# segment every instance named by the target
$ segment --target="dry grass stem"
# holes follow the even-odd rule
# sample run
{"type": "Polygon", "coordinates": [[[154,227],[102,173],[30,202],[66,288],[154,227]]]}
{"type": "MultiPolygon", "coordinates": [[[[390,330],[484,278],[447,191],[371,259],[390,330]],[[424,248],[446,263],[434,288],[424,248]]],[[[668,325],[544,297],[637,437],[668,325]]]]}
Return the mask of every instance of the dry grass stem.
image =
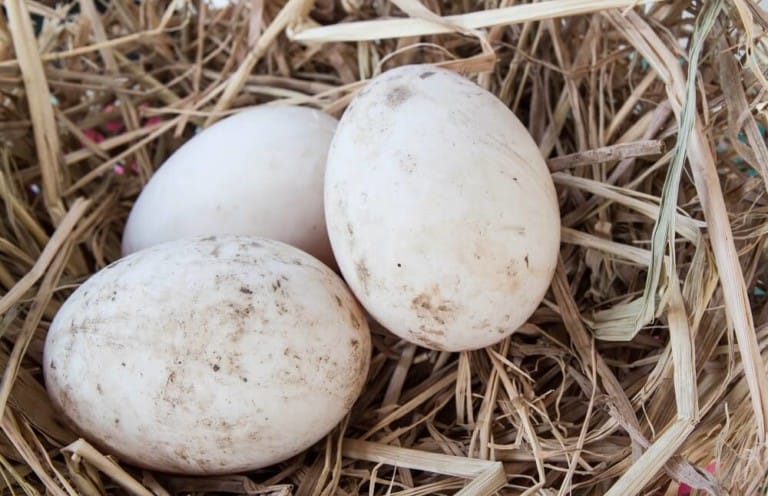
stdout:
{"type": "Polygon", "coordinates": [[[204,0],[149,2],[85,0],[70,2],[5,0],[0,15],[0,318],[0,496],[196,495],[241,494],[279,496],[426,495],[680,495],[738,495],[760,496],[768,487],[768,195],[768,37],[768,14],[755,2],[740,0],[711,2],[610,0],[485,1],[237,0],[217,9],[204,0]],[[525,123],[551,168],[562,215],[560,262],[542,305],[514,335],[487,349],[460,353],[434,352],[404,342],[374,324],[372,366],[364,391],[344,423],[307,451],[269,468],[230,476],[193,477],[142,470],[115,458],[95,440],[81,440],[47,398],[41,371],[45,335],[62,302],[89,276],[119,257],[122,230],[136,196],[162,162],[196,133],[218,120],[251,105],[308,105],[339,117],[371,78],[393,66],[429,63],[462,73],[499,97],[525,123]]]}
{"type": "Polygon", "coordinates": [[[341,23],[331,26],[307,28],[291,32],[291,36],[293,40],[305,43],[314,42],[367,41],[381,39],[420,36],[454,32],[460,29],[467,30],[564,17],[601,11],[607,9],[625,8],[648,2],[653,0],[549,0],[542,2],[480,11],[453,16],[447,16],[439,21],[433,18],[387,19],[371,21],[360,21],[353,23],[341,23]]]}

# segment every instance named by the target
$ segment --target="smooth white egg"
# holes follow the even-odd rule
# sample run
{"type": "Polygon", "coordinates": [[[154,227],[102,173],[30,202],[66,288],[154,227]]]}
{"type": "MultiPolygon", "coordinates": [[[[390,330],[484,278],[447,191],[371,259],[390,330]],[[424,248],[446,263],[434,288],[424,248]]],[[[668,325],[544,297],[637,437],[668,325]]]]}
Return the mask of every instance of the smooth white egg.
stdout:
{"type": "Polygon", "coordinates": [[[259,106],[244,110],[215,124],[199,133],[172,154],[156,172],[142,191],[131,210],[123,236],[123,255],[167,241],[194,235],[229,234],[262,236],[298,247],[333,267],[333,261],[323,213],[323,179],[328,148],[337,124],[336,119],[317,110],[292,106],[259,106]]]}

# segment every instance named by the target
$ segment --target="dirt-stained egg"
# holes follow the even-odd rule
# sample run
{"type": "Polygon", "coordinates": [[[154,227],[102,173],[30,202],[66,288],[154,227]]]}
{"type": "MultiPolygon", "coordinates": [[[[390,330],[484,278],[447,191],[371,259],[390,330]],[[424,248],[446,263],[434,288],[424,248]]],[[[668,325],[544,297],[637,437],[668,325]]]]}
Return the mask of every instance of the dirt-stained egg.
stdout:
{"type": "Polygon", "coordinates": [[[369,313],[389,330],[407,340],[429,348],[443,350],[471,350],[491,345],[511,334],[530,317],[545,296],[553,275],[559,251],[560,221],[557,196],[548,168],[532,137],[513,113],[494,95],[454,72],[427,65],[394,68],[373,79],[351,103],[340,121],[329,152],[325,181],[325,210],[330,239],[337,262],[348,284],[369,313]]]}
{"type": "Polygon", "coordinates": [[[158,169],[143,189],[131,210],[123,236],[123,255],[154,245],[186,236],[220,234],[254,235],[277,240],[300,248],[329,265],[334,266],[323,213],[323,178],[328,148],[337,124],[336,119],[320,111],[304,107],[262,105],[241,111],[200,132],[173,153],[158,169]]]}
{"type": "Polygon", "coordinates": [[[372,345],[364,313],[338,275],[314,258],[288,245],[260,238],[242,236],[190,237],[158,245],[125,257],[93,275],[70,296],[58,312],[48,332],[44,350],[44,377],[52,401],[84,437],[125,462],[165,472],[191,474],[232,473],[260,468],[286,459],[309,447],[330,432],[349,411],[365,383],[372,345]]]}

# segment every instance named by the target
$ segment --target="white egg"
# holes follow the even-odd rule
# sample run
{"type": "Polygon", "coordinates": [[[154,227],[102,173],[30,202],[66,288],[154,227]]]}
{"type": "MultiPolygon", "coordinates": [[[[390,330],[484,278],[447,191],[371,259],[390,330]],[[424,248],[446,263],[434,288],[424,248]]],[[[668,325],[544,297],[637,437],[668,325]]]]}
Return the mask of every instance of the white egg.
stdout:
{"type": "Polygon", "coordinates": [[[340,121],[328,157],[325,188],[326,219],[336,260],[351,289],[371,315],[389,330],[407,340],[429,348],[444,350],[470,350],[492,345],[512,333],[531,316],[547,292],[558,258],[560,225],[557,196],[547,166],[532,137],[511,111],[494,95],[453,72],[429,66],[403,66],[376,77],[352,102],[340,121]]]}
{"type": "Polygon", "coordinates": [[[44,348],[44,377],[51,399],[82,434],[107,452],[129,463],[161,471],[192,474],[232,473],[268,466],[299,453],[326,435],[348,413],[366,380],[371,344],[365,315],[339,276],[314,258],[288,245],[255,237],[213,236],[180,239],[143,250],[113,263],[87,280],[63,305],[51,325],[44,348]]]}
{"type": "Polygon", "coordinates": [[[337,123],[333,117],[311,108],[284,106],[258,106],[240,112],[217,123],[201,132],[178,149],[156,172],[143,190],[133,206],[123,235],[123,255],[128,254],[153,245],[187,236],[218,234],[256,235],[284,242],[306,251],[329,265],[333,263],[323,212],[323,178],[328,148],[337,123]]]}

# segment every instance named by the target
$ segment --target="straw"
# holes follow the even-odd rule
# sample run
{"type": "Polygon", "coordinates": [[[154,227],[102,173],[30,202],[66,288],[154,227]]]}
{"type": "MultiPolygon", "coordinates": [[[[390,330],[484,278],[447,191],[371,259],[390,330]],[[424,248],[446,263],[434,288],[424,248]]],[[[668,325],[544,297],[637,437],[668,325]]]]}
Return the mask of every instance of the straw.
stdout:
{"type": "Polygon", "coordinates": [[[124,0],[65,3],[7,0],[0,18],[0,428],[0,496],[243,494],[277,496],[492,495],[759,495],[768,487],[768,273],[765,269],[768,255],[768,82],[768,14],[754,2],[591,0],[451,2],[440,0],[377,2],[346,0],[235,1],[218,10],[205,1],[139,2],[124,0]],[[455,353],[431,351],[405,342],[374,323],[370,374],[357,403],[339,426],[304,452],[268,467],[239,474],[194,476],[139,469],[120,459],[99,439],[82,438],[48,399],[41,370],[46,331],[66,298],[92,274],[119,258],[124,223],[141,189],[169,155],[216,120],[253,105],[306,105],[340,117],[372,77],[395,66],[422,63],[453,69],[496,95],[528,128],[550,169],[562,215],[560,258],[550,289],[536,311],[517,332],[487,349],[455,353]]]}
{"type": "Polygon", "coordinates": [[[371,40],[429,35],[535,21],[596,12],[608,9],[629,7],[649,2],[654,0],[548,0],[539,3],[520,5],[497,9],[491,9],[454,16],[448,16],[443,19],[435,18],[386,19],[371,21],[361,21],[353,23],[342,23],[331,26],[299,29],[292,31],[291,36],[293,40],[306,43],[312,42],[365,41],[371,40]]]}

